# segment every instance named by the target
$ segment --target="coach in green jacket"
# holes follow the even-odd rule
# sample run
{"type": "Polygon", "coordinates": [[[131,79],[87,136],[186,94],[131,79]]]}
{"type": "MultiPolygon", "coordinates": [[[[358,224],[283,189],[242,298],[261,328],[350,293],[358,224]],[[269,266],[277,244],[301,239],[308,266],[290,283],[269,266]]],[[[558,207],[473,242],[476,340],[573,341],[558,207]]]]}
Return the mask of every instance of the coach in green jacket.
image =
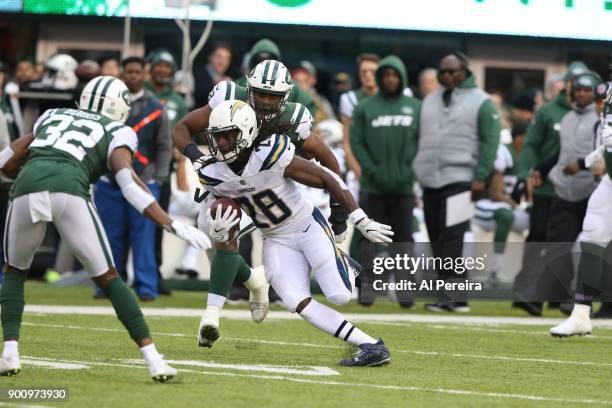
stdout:
{"type": "MultiPolygon", "coordinates": [[[[476,87],[475,78],[468,67],[467,57],[458,52],[442,58],[439,69],[439,77],[442,87],[425,98],[421,110],[418,152],[414,164],[415,174],[423,189],[423,200],[425,220],[434,256],[443,258],[450,257],[456,259],[462,255],[463,236],[469,225],[469,211],[461,211],[468,206],[471,192],[472,200],[476,200],[485,190],[485,181],[492,171],[500,136],[499,116],[488,94],[476,87]],[[457,200],[452,208],[446,204],[450,197],[457,200]]],[[[438,302],[426,305],[426,309],[433,311],[469,312],[465,294],[441,293],[438,302]]],[[[459,275],[453,269],[438,270],[439,279],[465,279],[465,274],[459,275]]]]}
{"type": "MultiPolygon", "coordinates": [[[[416,153],[419,119],[420,103],[417,99],[403,95],[402,91],[407,85],[406,67],[398,57],[392,55],[381,60],[376,73],[376,79],[379,89],[378,93],[363,100],[354,108],[352,124],[350,128],[350,143],[354,154],[362,170],[359,201],[362,208],[373,218],[392,226],[394,233],[394,242],[401,243],[412,242],[411,220],[414,203],[413,188],[414,178],[411,165],[416,153]]],[[[371,242],[363,240],[361,244],[361,263],[364,268],[360,298],[362,304],[371,304],[373,297],[369,286],[375,249],[371,242]]],[[[410,307],[414,304],[407,292],[397,292],[401,306],[410,307]]],[[[398,246],[391,247],[397,250],[398,246]]]]}

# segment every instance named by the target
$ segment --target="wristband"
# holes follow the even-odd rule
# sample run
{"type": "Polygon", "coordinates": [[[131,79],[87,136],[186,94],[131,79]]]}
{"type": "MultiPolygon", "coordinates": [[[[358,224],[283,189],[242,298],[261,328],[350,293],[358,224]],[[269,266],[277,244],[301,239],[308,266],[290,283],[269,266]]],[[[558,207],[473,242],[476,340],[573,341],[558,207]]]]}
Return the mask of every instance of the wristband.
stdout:
{"type": "Polygon", "coordinates": [[[349,214],[349,219],[355,224],[359,223],[361,221],[366,218],[368,217],[360,207],[349,214]]]}
{"type": "Polygon", "coordinates": [[[190,143],[184,148],[183,153],[184,155],[190,159],[192,163],[204,155],[199,149],[195,143],[190,143]]]}

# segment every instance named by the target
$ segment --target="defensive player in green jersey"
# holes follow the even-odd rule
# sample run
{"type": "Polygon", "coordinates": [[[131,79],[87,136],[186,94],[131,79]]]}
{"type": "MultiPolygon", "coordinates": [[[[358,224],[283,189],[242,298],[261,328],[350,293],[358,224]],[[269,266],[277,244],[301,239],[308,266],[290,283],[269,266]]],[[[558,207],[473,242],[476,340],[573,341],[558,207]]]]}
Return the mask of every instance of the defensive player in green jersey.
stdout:
{"type": "Polygon", "coordinates": [[[0,293],[1,317],[4,342],[3,354],[0,360],[0,375],[14,375],[20,371],[18,344],[22,316],[24,308],[24,282],[34,256],[44,237],[47,223],[53,223],[64,241],[111,301],[118,317],[143,353],[152,378],[157,381],[166,381],[178,373],[164,361],[152,342],[148,327],[133,294],[117,274],[105,232],[89,193],[90,185],[111,170],[127,201],[147,217],[196,247],[202,248],[206,242],[205,235],[196,229],[173,220],[162,210],[146,186],[134,172],[131,165],[138,141],[135,132],[124,124],[130,109],[128,90],[123,82],[112,77],[97,77],[87,84],[80,97],[80,109],[52,109],[45,112],[34,125],[33,133],[25,141],[31,141],[26,151],[20,138],[0,153],[0,167],[10,169],[29,152],[28,161],[19,173],[12,189],[4,237],[5,271],[4,281],[0,293]]]}
{"type": "MultiPolygon", "coordinates": [[[[235,99],[247,102],[255,110],[259,132],[254,144],[255,146],[275,133],[287,134],[301,156],[308,158],[314,158],[338,175],[340,170],[336,159],[332,152],[315,134],[311,134],[312,118],[309,111],[302,104],[287,102],[289,93],[293,87],[293,82],[286,67],[279,61],[267,60],[258,64],[247,77],[247,87],[241,87],[232,82],[222,81],[210,92],[208,105],[191,112],[174,128],[173,137],[176,147],[191,159],[196,171],[214,160],[209,156],[205,156],[192,141],[192,135],[200,134],[206,130],[212,109],[225,100],[235,99]]],[[[237,278],[251,291],[251,308],[254,321],[262,321],[267,313],[268,307],[267,286],[260,285],[261,280],[257,279],[238,252],[238,241],[234,239],[224,243],[215,243],[217,251],[211,265],[211,284],[207,302],[207,309],[202,319],[201,327],[208,326],[215,329],[206,332],[215,334],[210,339],[200,338],[200,345],[210,347],[218,335],[218,324],[220,311],[224,305],[233,281],[237,278]]],[[[345,239],[347,214],[336,202],[331,203],[332,213],[330,220],[338,243],[345,239]]],[[[254,273],[263,274],[261,270],[255,268],[254,273]]],[[[202,180],[205,186],[207,180],[202,180]]]]}

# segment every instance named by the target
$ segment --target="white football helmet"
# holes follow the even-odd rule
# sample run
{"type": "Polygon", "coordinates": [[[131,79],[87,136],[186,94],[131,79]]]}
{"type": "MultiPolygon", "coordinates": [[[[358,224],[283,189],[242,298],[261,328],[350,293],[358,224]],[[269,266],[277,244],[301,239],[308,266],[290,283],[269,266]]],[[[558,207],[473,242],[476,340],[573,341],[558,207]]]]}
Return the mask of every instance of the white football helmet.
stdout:
{"type": "Polygon", "coordinates": [[[249,105],[242,101],[236,100],[228,100],[223,102],[213,109],[209,118],[209,125],[205,132],[205,134],[211,154],[218,161],[232,162],[236,159],[241,151],[250,147],[257,135],[257,119],[254,111],[249,105]],[[222,152],[222,148],[226,145],[220,147],[217,140],[220,134],[237,129],[238,133],[233,146],[229,146],[229,151],[222,152]]]}
{"type": "Polygon", "coordinates": [[[67,90],[76,88],[78,81],[75,71],[78,67],[78,63],[74,58],[67,54],[57,54],[50,57],[45,64],[45,70],[41,82],[45,85],[60,90],[67,90]]]}
{"type": "Polygon", "coordinates": [[[331,147],[337,147],[342,143],[343,139],[343,125],[339,121],[332,119],[327,119],[320,122],[316,125],[316,129],[323,139],[326,144],[331,147]]]}
{"type": "Polygon", "coordinates": [[[247,76],[247,99],[252,107],[255,111],[260,124],[270,120],[277,116],[282,110],[288,99],[291,90],[293,86],[293,81],[288,70],[280,61],[272,60],[265,60],[255,66],[247,76]],[[267,103],[264,101],[256,100],[256,94],[263,94],[281,97],[277,103],[267,103]]]}
{"type": "Polygon", "coordinates": [[[81,94],[80,98],[79,109],[96,112],[113,120],[125,123],[128,117],[131,107],[131,103],[128,88],[121,80],[110,76],[98,76],[87,83],[81,94]]]}

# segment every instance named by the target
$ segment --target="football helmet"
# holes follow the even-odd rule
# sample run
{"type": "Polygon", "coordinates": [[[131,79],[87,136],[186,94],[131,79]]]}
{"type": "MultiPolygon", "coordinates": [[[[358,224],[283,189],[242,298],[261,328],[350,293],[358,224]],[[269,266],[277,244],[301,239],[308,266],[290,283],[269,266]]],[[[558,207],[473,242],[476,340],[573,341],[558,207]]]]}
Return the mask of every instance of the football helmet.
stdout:
{"type": "Polygon", "coordinates": [[[212,110],[209,120],[209,127],[206,129],[205,134],[211,154],[218,161],[233,162],[238,156],[241,151],[248,148],[252,145],[257,133],[257,120],[255,112],[249,105],[242,101],[236,100],[226,100],[212,110]],[[235,138],[226,143],[219,145],[219,139],[225,132],[237,131],[235,138]]]}
{"type": "Polygon", "coordinates": [[[76,88],[78,81],[75,71],[78,67],[78,63],[74,58],[67,54],[57,54],[50,57],[45,64],[45,68],[41,82],[44,86],[59,90],[67,90],[76,88]]]}
{"type": "Polygon", "coordinates": [[[120,80],[110,76],[98,76],[87,83],[81,94],[80,99],[79,108],[85,110],[96,112],[116,121],[124,123],[127,119],[131,108],[131,103],[127,86],[120,80]]]}
{"type": "Polygon", "coordinates": [[[247,76],[247,99],[252,108],[254,109],[260,126],[276,117],[283,109],[288,99],[291,90],[293,86],[293,81],[288,70],[280,61],[274,60],[265,60],[255,66],[247,76]]]}
{"type": "Polygon", "coordinates": [[[343,139],[343,125],[339,121],[332,119],[327,119],[320,122],[316,125],[316,129],[319,133],[323,139],[326,144],[331,147],[337,147],[342,143],[343,139]]]}

